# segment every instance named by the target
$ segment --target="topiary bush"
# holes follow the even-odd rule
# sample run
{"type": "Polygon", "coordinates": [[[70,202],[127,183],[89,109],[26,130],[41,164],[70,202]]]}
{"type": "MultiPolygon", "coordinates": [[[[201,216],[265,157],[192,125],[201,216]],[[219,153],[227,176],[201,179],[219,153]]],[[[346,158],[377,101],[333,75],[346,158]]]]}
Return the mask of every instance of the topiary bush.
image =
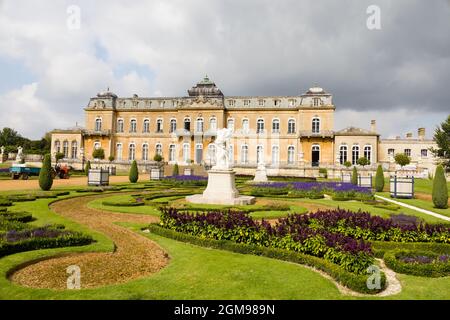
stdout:
{"type": "Polygon", "coordinates": [[[410,159],[407,155],[403,153],[398,153],[400,154],[396,154],[394,158],[396,163],[400,165],[402,167],[409,164],[410,163],[410,159]]]}
{"type": "Polygon", "coordinates": [[[86,176],[88,176],[89,172],[89,171],[91,168],[91,164],[89,160],[88,160],[86,164],[84,169],[85,171],[86,176]]]}
{"type": "Polygon", "coordinates": [[[381,165],[378,165],[377,172],[376,170],[375,184],[375,188],[377,192],[382,192],[384,188],[384,175],[383,170],[381,165]]]}
{"type": "Polygon", "coordinates": [[[50,154],[46,154],[44,158],[43,164],[39,175],[39,185],[42,190],[47,191],[51,189],[53,182],[52,169],[51,162],[51,158],[50,154]]]}
{"type": "Polygon", "coordinates": [[[352,174],[351,179],[351,183],[354,185],[358,185],[358,174],[356,166],[355,167],[354,165],[352,174]]]}
{"type": "Polygon", "coordinates": [[[138,181],[139,177],[138,169],[136,160],[135,159],[132,163],[129,174],[129,181],[132,183],[136,183],[138,181]]]}
{"type": "Polygon", "coordinates": [[[173,171],[172,176],[178,176],[179,174],[179,167],[177,163],[176,163],[173,168],[173,171]]]}
{"type": "Polygon", "coordinates": [[[433,181],[432,198],[434,205],[437,208],[445,209],[448,208],[448,191],[447,184],[443,167],[440,164],[436,169],[434,179],[433,181]]]}
{"type": "Polygon", "coordinates": [[[104,149],[100,148],[96,149],[95,148],[92,154],[92,157],[95,159],[99,159],[103,160],[105,157],[105,153],[104,149]]]}

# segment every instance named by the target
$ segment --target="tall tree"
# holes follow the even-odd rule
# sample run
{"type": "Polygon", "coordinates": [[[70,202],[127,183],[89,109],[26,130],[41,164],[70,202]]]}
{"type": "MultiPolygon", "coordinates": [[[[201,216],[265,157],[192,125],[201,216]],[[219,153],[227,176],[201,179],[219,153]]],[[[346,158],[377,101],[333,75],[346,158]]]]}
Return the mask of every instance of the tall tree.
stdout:
{"type": "Polygon", "coordinates": [[[42,190],[47,191],[51,189],[53,182],[52,169],[51,162],[51,158],[50,154],[46,154],[44,158],[43,164],[39,175],[39,185],[42,190]]]}
{"type": "Polygon", "coordinates": [[[431,151],[434,155],[434,156],[439,157],[442,165],[448,170],[450,169],[450,114],[446,120],[442,122],[440,126],[436,128],[434,136],[434,141],[438,144],[438,149],[432,148],[431,151]]]}

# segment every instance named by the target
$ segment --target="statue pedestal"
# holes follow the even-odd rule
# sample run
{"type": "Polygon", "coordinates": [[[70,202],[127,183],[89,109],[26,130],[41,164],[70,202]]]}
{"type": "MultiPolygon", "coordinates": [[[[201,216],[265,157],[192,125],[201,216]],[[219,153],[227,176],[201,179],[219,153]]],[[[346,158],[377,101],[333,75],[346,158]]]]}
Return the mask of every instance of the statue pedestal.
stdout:
{"type": "Polygon", "coordinates": [[[266,167],[263,165],[258,165],[253,182],[268,182],[266,167]]]}
{"type": "Polygon", "coordinates": [[[240,196],[238,191],[235,186],[235,172],[232,170],[223,170],[213,169],[208,172],[208,184],[206,189],[203,194],[199,194],[185,197],[187,201],[192,203],[230,205],[244,205],[253,204],[255,201],[255,197],[249,196],[240,196]]]}

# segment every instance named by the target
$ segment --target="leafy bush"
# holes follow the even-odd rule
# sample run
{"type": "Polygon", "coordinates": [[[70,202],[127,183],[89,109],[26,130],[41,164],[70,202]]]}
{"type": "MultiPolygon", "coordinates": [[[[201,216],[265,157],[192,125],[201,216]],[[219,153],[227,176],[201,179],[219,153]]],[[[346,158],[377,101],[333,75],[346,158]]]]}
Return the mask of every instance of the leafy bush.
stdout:
{"type": "Polygon", "coordinates": [[[352,165],[353,164],[349,161],[345,161],[344,164],[345,167],[350,168],[352,165]]]}
{"type": "Polygon", "coordinates": [[[138,181],[139,177],[138,169],[136,160],[135,159],[132,163],[129,174],[129,181],[132,183],[136,183],[138,181]]]}
{"type": "Polygon", "coordinates": [[[358,174],[356,166],[354,166],[353,169],[351,179],[351,183],[354,185],[358,185],[358,174]]]}
{"type": "Polygon", "coordinates": [[[410,163],[410,159],[407,155],[403,153],[399,153],[394,156],[395,162],[401,166],[402,167],[409,164],[410,163]]]}
{"type": "Polygon", "coordinates": [[[173,168],[172,176],[178,176],[179,174],[179,167],[177,163],[176,163],[173,168]]]}
{"type": "Polygon", "coordinates": [[[375,190],[378,192],[382,192],[384,188],[384,175],[383,170],[381,165],[378,165],[376,173],[375,184],[375,190]]]}
{"type": "Polygon", "coordinates": [[[51,166],[51,158],[50,154],[46,154],[44,158],[42,167],[40,171],[39,178],[39,185],[42,190],[47,191],[51,189],[53,182],[52,170],[53,170],[51,166]]]}
{"type": "Polygon", "coordinates": [[[86,164],[84,170],[85,170],[85,174],[88,175],[89,173],[90,168],[91,170],[91,164],[89,160],[86,162],[86,164]]]}
{"type": "Polygon", "coordinates": [[[12,202],[8,199],[4,198],[0,198],[0,206],[5,207],[12,206],[12,202]]]}
{"type": "Polygon", "coordinates": [[[105,157],[105,152],[103,148],[98,148],[94,149],[94,150],[92,154],[92,157],[95,159],[99,159],[103,160],[105,157]]]}
{"type": "Polygon", "coordinates": [[[326,168],[319,168],[319,173],[321,176],[322,174],[324,178],[327,178],[328,176],[328,172],[326,168]]]}
{"type": "Polygon", "coordinates": [[[385,253],[384,260],[387,266],[396,272],[411,275],[429,277],[442,277],[450,275],[450,254],[440,254],[429,251],[393,250],[385,253]]]}
{"type": "Polygon", "coordinates": [[[369,160],[367,158],[363,157],[359,158],[358,157],[357,164],[362,166],[363,166],[363,167],[369,164],[369,160]]]}
{"type": "Polygon", "coordinates": [[[445,209],[448,208],[448,191],[447,184],[443,167],[439,164],[436,169],[434,179],[433,181],[432,198],[434,205],[437,208],[445,209]]]}
{"type": "Polygon", "coordinates": [[[16,195],[11,195],[7,196],[7,199],[13,202],[21,202],[34,201],[36,200],[36,196],[29,194],[20,194],[16,195]]]}
{"type": "Polygon", "coordinates": [[[163,159],[163,157],[159,154],[155,154],[153,158],[153,160],[157,162],[161,162],[163,159]]]}
{"type": "Polygon", "coordinates": [[[112,155],[111,154],[108,158],[109,162],[113,162],[115,159],[116,158],[112,155]]]}
{"type": "Polygon", "coordinates": [[[4,212],[0,213],[0,219],[3,219],[11,221],[16,221],[24,223],[27,223],[33,221],[33,218],[31,213],[25,212],[4,212]]]}
{"type": "Polygon", "coordinates": [[[58,152],[55,154],[55,158],[56,162],[58,162],[65,157],[64,153],[60,152],[58,152]]]}

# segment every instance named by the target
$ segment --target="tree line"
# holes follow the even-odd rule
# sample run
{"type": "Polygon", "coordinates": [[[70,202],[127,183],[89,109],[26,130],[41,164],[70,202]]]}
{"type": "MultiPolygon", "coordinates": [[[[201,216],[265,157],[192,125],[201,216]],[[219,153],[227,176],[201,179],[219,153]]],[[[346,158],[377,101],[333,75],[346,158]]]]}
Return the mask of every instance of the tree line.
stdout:
{"type": "Polygon", "coordinates": [[[16,153],[19,146],[23,147],[23,152],[26,154],[39,154],[43,155],[50,152],[51,142],[51,134],[47,133],[39,140],[32,140],[25,137],[21,136],[18,132],[11,128],[5,127],[0,132],[0,147],[3,146],[5,147],[5,153],[16,153]]]}

